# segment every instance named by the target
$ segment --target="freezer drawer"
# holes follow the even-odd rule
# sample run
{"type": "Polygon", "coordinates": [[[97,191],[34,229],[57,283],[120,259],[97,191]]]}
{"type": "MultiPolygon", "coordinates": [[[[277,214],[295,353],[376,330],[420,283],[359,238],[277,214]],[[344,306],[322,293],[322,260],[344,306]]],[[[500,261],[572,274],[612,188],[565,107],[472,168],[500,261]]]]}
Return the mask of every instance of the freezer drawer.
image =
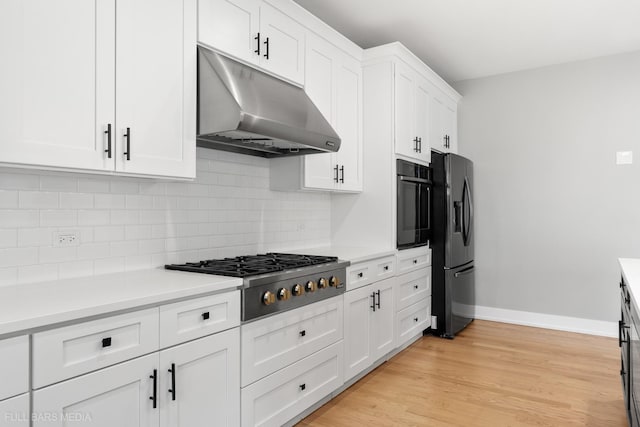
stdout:
{"type": "Polygon", "coordinates": [[[445,270],[445,331],[444,336],[451,338],[469,324],[475,316],[475,266],[471,263],[464,266],[454,269],[445,270]]]}

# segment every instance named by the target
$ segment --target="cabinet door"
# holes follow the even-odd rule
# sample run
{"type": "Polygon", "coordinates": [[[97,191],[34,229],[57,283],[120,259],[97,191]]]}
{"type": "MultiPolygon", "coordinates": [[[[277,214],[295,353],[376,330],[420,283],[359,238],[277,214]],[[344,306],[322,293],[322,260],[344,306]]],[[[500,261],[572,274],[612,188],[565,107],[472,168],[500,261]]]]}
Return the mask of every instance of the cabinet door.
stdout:
{"type": "Polygon", "coordinates": [[[0,359],[2,362],[0,365],[0,378],[2,378],[2,385],[0,388],[0,400],[29,391],[29,339],[27,335],[0,340],[0,359]]]}
{"type": "Polygon", "coordinates": [[[415,158],[417,146],[415,140],[417,136],[415,132],[415,90],[414,73],[408,66],[398,61],[395,65],[395,149],[396,153],[415,158]]]}
{"type": "Polygon", "coordinates": [[[24,393],[24,394],[8,399],[0,401],[0,427],[29,427],[30,425],[31,414],[29,406],[29,393],[24,393]]]}
{"type": "Polygon", "coordinates": [[[116,170],[130,173],[191,178],[195,176],[196,82],[196,28],[197,8],[196,0],[130,0],[118,3],[117,14],[117,48],[116,127],[115,131],[116,151],[116,170]]]}
{"type": "Polygon", "coordinates": [[[203,338],[160,352],[160,362],[161,372],[159,389],[161,413],[160,427],[223,426],[231,427],[240,425],[240,356],[239,327],[203,338]]]}
{"type": "Polygon", "coordinates": [[[45,166],[106,170],[113,170],[113,160],[106,155],[108,124],[114,125],[115,56],[115,0],[96,1],[76,0],[3,0],[0,4],[0,52],[3,56],[0,73],[0,162],[45,166]]]}
{"type": "Polygon", "coordinates": [[[69,425],[70,419],[72,425],[99,427],[148,427],[157,426],[159,421],[159,406],[153,409],[154,384],[153,375],[158,366],[158,353],[142,357],[50,386],[33,392],[33,411],[36,416],[33,423],[34,427],[69,425]]]}
{"type": "MultiPolygon", "coordinates": [[[[307,39],[305,61],[305,91],[327,121],[335,127],[336,91],[335,71],[337,67],[337,49],[317,36],[310,35],[307,39]]],[[[304,186],[308,188],[332,190],[337,184],[336,173],[334,169],[337,165],[334,154],[328,153],[304,156],[302,160],[304,164],[304,186]]]]}
{"type": "Polygon", "coordinates": [[[372,318],[372,361],[376,360],[395,348],[395,309],[394,294],[393,290],[394,286],[394,278],[390,278],[375,283],[371,285],[376,295],[376,308],[372,318]]]}
{"type": "Polygon", "coordinates": [[[261,38],[260,65],[273,73],[300,84],[304,83],[304,52],[305,32],[304,28],[294,20],[268,4],[262,3],[260,7],[260,32],[261,38]]]}
{"type": "Polygon", "coordinates": [[[355,59],[342,54],[342,60],[337,64],[336,81],[336,111],[334,125],[336,131],[341,139],[341,147],[336,155],[339,168],[339,182],[336,189],[347,191],[363,191],[362,138],[362,71],[360,62],[355,59]]]}
{"type": "Polygon", "coordinates": [[[371,341],[373,332],[372,328],[373,306],[373,287],[376,284],[363,287],[345,293],[344,302],[345,311],[344,316],[344,324],[345,336],[344,340],[345,354],[345,382],[353,377],[365,369],[373,363],[374,359],[372,355],[373,345],[371,341]]]}
{"type": "Polygon", "coordinates": [[[257,53],[258,45],[257,35],[259,31],[259,2],[255,0],[199,0],[198,7],[198,41],[222,52],[248,62],[257,63],[259,58],[257,53]]]}
{"type": "Polygon", "coordinates": [[[430,152],[429,114],[430,98],[431,97],[429,84],[423,78],[418,78],[416,81],[415,92],[415,108],[414,117],[416,134],[419,139],[418,146],[418,150],[414,155],[419,159],[426,162],[430,162],[431,157],[430,152]]]}
{"type": "Polygon", "coordinates": [[[444,104],[443,115],[444,115],[443,122],[445,135],[449,136],[448,137],[448,148],[449,152],[456,153],[458,152],[457,135],[457,108],[453,102],[449,102],[444,104]]]}

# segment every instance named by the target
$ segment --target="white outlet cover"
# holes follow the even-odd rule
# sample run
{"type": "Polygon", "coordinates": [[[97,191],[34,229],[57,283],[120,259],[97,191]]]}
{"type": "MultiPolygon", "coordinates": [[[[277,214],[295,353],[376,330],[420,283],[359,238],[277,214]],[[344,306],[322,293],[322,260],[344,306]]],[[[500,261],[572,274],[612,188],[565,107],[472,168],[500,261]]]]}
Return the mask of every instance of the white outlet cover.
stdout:
{"type": "Polygon", "coordinates": [[[53,247],[58,247],[79,246],[80,242],[80,232],[77,230],[67,230],[65,231],[57,231],[53,232],[53,247]]]}
{"type": "Polygon", "coordinates": [[[616,164],[619,165],[628,164],[632,164],[633,161],[632,156],[632,151],[618,151],[620,152],[616,152],[616,164]]]}

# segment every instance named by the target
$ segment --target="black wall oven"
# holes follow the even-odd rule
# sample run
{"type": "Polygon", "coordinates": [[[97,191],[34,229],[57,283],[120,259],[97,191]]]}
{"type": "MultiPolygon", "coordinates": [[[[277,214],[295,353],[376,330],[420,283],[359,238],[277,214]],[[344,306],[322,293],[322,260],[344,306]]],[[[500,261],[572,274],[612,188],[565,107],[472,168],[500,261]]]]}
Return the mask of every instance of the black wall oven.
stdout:
{"type": "Polygon", "coordinates": [[[404,249],[427,245],[431,236],[431,221],[430,217],[431,199],[431,169],[425,166],[397,159],[397,249],[404,249]]]}

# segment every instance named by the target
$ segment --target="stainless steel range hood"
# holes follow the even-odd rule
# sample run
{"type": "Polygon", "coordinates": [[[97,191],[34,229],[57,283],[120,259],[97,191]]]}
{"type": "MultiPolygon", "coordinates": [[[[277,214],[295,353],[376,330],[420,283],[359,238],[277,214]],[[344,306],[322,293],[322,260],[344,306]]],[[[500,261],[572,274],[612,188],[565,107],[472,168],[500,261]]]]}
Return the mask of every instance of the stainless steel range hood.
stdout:
{"type": "Polygon", "coordinates": [[[198,115],[197,146],[266,157],[276,157],[338,151],[341,139],[302,89],[209,50],[198,46],[198,115]]]}

